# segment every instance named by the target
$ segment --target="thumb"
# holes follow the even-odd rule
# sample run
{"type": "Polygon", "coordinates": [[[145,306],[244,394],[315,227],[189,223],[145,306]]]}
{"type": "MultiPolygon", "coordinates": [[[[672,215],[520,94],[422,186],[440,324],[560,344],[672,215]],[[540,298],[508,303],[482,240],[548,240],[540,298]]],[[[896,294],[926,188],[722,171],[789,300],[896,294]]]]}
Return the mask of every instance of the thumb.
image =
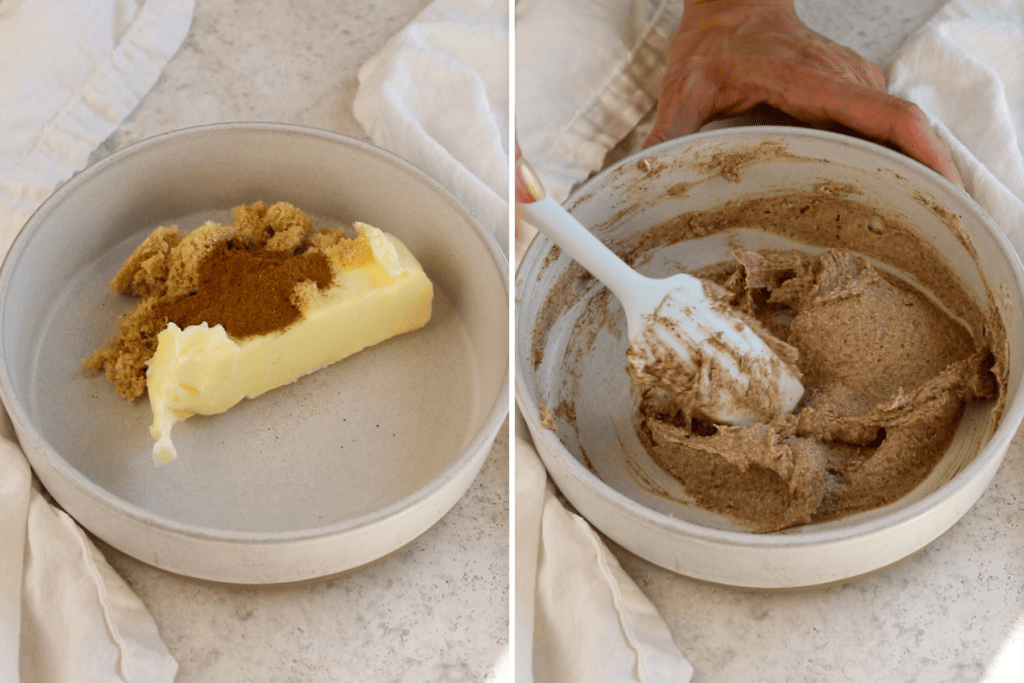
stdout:
{"type": "Polygon", "coordinates": [[[715,112],[715,96],[718,90],[698,72],[695,71],[679,75],[666,75],[659,90],[659,97],[653,127],[643,144],[645,148],[673,138],[695,133],[712,118],[715,112]]]}
{"type": "Polygon", "coordinates": [[[515,146],[515,198],[516,202],[525,203],[536,201],[536,198],[522,175],[520,163],[519,163],[522,156],[522,152],[516,137],[515,146]]]}

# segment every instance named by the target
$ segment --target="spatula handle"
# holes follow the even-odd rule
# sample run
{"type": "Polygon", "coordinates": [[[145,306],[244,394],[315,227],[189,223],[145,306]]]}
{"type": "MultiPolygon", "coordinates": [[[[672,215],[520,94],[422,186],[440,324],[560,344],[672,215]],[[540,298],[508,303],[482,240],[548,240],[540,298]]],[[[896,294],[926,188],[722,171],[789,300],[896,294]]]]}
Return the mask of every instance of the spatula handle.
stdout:
{"type": "Polygon", "coordinates": [[[516,203],[517,216],[535,227],[609,288],[627,309],[631,306],[635,307],[632,294],[644,278],[623,261],[571,215],[556,201],[545,193],[539,180],[524,158],[520,157],[516,162],[517,170],[537,201],[516,203]]]}
{"type": "Polygon", "coordinates": [[[527,204],[517,203],[517,215],[530,223],[562,249],[613,292],[625,304],[625,299],[630,298],[630,292],[641,284],[637,281],[642,277],[616,255],[551,197],[527,204]]]}

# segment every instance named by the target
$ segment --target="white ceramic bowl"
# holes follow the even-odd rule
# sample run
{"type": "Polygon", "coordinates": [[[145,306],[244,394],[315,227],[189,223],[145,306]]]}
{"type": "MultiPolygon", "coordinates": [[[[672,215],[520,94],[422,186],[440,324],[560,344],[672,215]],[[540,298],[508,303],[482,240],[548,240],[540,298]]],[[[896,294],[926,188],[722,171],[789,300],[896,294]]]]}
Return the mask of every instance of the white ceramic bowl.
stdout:
{"type": "MultiPolygon", "coordinates": [[[[716,208],[731,200],[813,188],[829,181],[852,184],[863,192],[856,198],[901,221],[935,247],[960,276],[972,297],[988,311],[990,290],[1010,341],[1008,398],[1001,421],[993,425],[991,404],[970,406],[945,457],[923,483],[900,501],[876,510],[766,535],[745,532],[741,526],[688,504],[681,485],[653,463],[640,444],[632,423],[633,404],[625,371],[625,322],[613,297],[603,318],[587,306],[604,288],[591,278],[560,283],[571,261],[542,236],[530,247],[517,274],[516,395],[543,461],[560,490],[583,516],[617,543],[653,563],[691,577],[730,585],[767,588],[806,586],[844,580],[884,567],[921,549],[953,525],[975,503],[996,472],[1024,413],[1021,377],[1024,357],[1024,282],[1020,262],[1000,230],[974,201],[934,172],[896,152],[848,136],[792,127],[756,127],[717,130],[671,141],[625,159],[584,183],[565,205],[604,242],[621,245],[683,213],[716,208]],[[564,403],[573,407],[556,418],[557,432],[541,427],[541,405],[553,409],[564,403]],[[555,320],[541,323],[549,296],[560,300],[555,320]],[[966,241],[951,227],[958,215],[966,241]],[[739,167],[730,164],[753,150],[739,167]]],[[[785,248],[794,244],[758,230],[732,230],[710,237],[683,241],[644,253],[639,269],[660,277],[677,268],[690,269],[726,260],[733,246],[785,248]]]]}
{"type": "Polygon", "coordinates": [[[467,490],[483,464],[508,411],[508,264],[495,239],[449,191],[412,165],[370,145],[335,134],[287,125],[225,123],[161,135],[117,152],[72,178],[39,208],[13,244],[0,273],[0,395],[36,474],[60,505],[96,536],[142,561],[184,575],[225,582],[258,583],[296,581],[344,571],[369,563],[409,543],[441,518],[467,490]],[[105,377],[84,377],[80,361],[112,336],[118,316],[135,303],[110,291],[106,283],[134,247],[157,225],[174,223],[189,230],[208,218],[230,222],[230,207],[258,200],[291,202],[311,214],[319,228],[364,221],[398,236],[418,258],[435,286],[434,314],[426,328],[388,341],[215,417],[195,417],[174,427],[179,460],[157,469],[151,462],[150,407],[144,397],[131,404],[116,396],[105,377]]]}

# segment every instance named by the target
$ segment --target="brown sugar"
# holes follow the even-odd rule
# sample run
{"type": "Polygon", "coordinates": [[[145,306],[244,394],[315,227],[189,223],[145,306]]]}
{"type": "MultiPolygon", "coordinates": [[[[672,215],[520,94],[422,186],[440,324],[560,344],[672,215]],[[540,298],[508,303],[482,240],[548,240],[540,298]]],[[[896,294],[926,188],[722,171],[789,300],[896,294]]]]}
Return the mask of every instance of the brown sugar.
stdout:
{"type": "Polygon", "coordinates": [[[180,242],[180,234],[176,226],[166,227],[161,226],[155,230],[136,250],[110,283],[111,288],[118,292],[139,296],[147,296],[161,293],[165,290],[169,269],[169,256],[172,249],[180,242]]]}
{"type": "Polygon", "coordinates": [[[310,217],[295,207],[284,202],[269,206],[261,202],[233,209],[233,223],[229,226],[208,222],[182,237],[176,226],[158,228],[134,251],[109,284],[116,292],[143,297],[138,306],[119,320],[117,333],[107,346],[83,361],[88,374],[105,372],[119,394],[132,401],[146,391],[146,364],[156,351],[158,335],[171,321],[182,329],[205,322],[211,326],[220,324],[234,340],[282,331],[302,318],[303,303],[312,289],[324,290],[334,285],[334,260],[331,249],[351,260],[359,256],[362,241],[348,239],[343,228],[314,233],[310,217]]]}

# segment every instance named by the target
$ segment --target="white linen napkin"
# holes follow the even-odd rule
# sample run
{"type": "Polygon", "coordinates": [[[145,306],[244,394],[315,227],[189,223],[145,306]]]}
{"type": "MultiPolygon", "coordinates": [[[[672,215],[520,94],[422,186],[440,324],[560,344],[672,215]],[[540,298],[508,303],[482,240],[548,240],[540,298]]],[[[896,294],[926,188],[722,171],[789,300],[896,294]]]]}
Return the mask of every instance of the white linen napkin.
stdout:
{"type": "MultiPolygon", "coordinates": [[[[599,169],[606,155],[641,119],[654,102],[664,46],[678,22],[678,3],[637,0],[599,0],[582,13],[571,0],[522,0],[516,8],[516,96],[518,141],[550,194],[562,201],[574,185],[599,169]]],[[[949,145],[969,192],[1002,227],[1019,253],[1024,253],[1024,0],[953,0],[906,42],[887,66],[889,90],[922,106],[939,135],[949,145]]],[[[585,547],[593,533],[583,522],[548,524],[546,520],[568,514],[553,497],[524,425],[516,438],[516,599],[517,679],[524,682],[584,680],[628,681],[675,680],[644,677],[639,666],[596,678],[568,678],[571,661],[598,656],[608,658],[611,648],[625,654],[638,646],[606,625],[636,616],[618,604],[589,614],[583,622],[574,618],[577,610],[594,606],[572,598],[593,593],[592,577],[554,583],[559,574],[579,575],[588,568],[556,551],[562,546],[585,547]],[[560,650],[542,641],[562,637],[566,649],[560,650]],[[545,562],[563,562],[559,569],[544,567],[545,562]]],[[[990,667],[984,683],[1021,679],[1020,661],[1024,660],[1024,617],[1020,619],[990,667]]],[[[648,646],[667,658],[675,656],[671,641],[654,625],[648,646]]],[[[630,579],[623,574],[606,578],[605,590],[633,590],[630,579]]],[[[517,265],[533,235],[526,225],[515,244],[517,265]]],[[[598,564],[608,551],[597,548],[589,563],[598,564]]],[[[680,669],[679,680],[688,680],[691,669],[680,669]]],[[[642,614],[649,606],[640,602],[638,610],[642,614]]]]}
{"type": "Polygon", "coordinates": [[[516,520],[515,670],[517,683],[562,683],[687,683],[694,671],[674,643],[669,629],[653,605],[624,571],[587,521],[562,506],[528,437],[527,427],[518,410],[515,460],[516,520]]]}
{"type": "Polygon", "coordinates": [[[890,92],[915,102],[929,115],[938,134],[950,147],[969,194],[993,217],[1010,239],[1019,254],[1024,254],[1024,111],[1024,0],[954,0],[945,6],[924,26],[907,40],[890,62],[887,71],[890,92]]]}
{"type": "Polygon", "coordinates": [[[445,185],[474,211],[508,254],[509,124],[509,6],[507,0],[435,0],[358,70],[359,86],[353,105],[354,115],[375,144],[411,162],[445,185]]]}
{"type": "MultiPolygon", "coordinates": [[[[608,151],[621,141],[656,103],[658,86],[664,69],[664,53],[680,22],[683,0],[594,0],[583,4],[567,0],[520,0],[516,5],[516,54],[515,58],[516,134],[524,156],[542,179],[547,194],[562,202],[576,185],[601,168],[608,151]]],[[[515,242],[515,264],[519,263],[525,249],[536,233],[532,226],[521,224],[515,242]]]]}
{"type": "MultiPolygon", "coordinates": [[[[1,1],[0,10],[0,258],[30,215],[56,188],[85,166],[92,151],[115,130],[153,85],[184,39],[192,22],[193,0],[106,0],[84,3],[74,0],[1,1]]],[[[35,481],[5,411],[0,407],[0,612],[0,681],[29,683],[63,681],[171,682],[178,670],[145,606],[108,564],[80,527],[46,498],[35,481]]]]}

